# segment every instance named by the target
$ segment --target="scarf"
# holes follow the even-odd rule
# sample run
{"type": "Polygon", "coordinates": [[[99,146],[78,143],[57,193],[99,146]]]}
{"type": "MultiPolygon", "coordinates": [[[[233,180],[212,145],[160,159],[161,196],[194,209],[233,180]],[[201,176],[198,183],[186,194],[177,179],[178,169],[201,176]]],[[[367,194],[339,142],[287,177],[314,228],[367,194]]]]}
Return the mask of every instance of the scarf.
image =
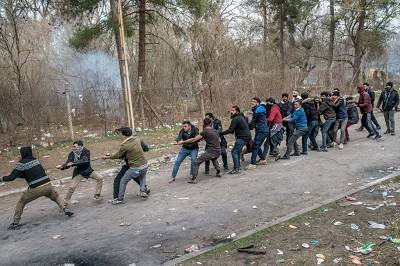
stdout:
{"type": "Polygon", "coordinates": [[[74,157],[74,161],[78,161],[84,148],[83,146],[79,146],[75,148],[73,148],[74,157]]]}

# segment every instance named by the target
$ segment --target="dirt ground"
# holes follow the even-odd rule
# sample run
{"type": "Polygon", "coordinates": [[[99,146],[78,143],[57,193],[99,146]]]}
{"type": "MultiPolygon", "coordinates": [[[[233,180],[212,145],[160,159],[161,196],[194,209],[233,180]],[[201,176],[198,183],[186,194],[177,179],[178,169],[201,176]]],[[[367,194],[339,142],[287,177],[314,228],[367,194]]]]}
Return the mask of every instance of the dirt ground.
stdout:
{"type": "MultiPolygon", "coordinates": [[[[112,182],[117,170],[102,171],[105,178],[102,195],[105,199],[100,202],[92,200],[95,183],[90,180],[81,184],[73,195],[71,208],[76,214],[72,217],[67,217],[60,212],[55,204],[47,199],[40,199],[28,205],[22,217],[23,228],[14,232],[5,228],[11,223],[15,205],[20,195],[16,193],[0,197],[0,235],[1,255],[0,265],[147,265],[174,264],[174,259],[184,255],[184,250],[195,244],[202,249],[224,242],[234,233],[239,237],[254,228],[297,212],[307,207],[317,207],[325,200],[350,191],[399,170],[399,136],[384,136],[382,143],[366,138],[367,132],[356,132],[351,127],[351,140],[342,151],[333,148],[327,153],[310,152],[308,156],[292,157],[291,161],[278,161],[268,158],[268,165],[237,175],[225,175],[221,178],[206,176],[200,170],[199,183],[195,185],[188,184],[188,159],[182,165],[176,181],[172,184],[167,183],[173,163],[170,143],[175,139],[174,133],[166,132],[155,134],[159,138],[151,156],[161,158],[151,164],[147,180],[152,194],[146,201],[137,196],[138,188],[134,182],[129,182],[124,205],[113,206],[106,201],[112,197],[112,182]]],[[[365,230],[367,219],[363,219],[364,210],[342,220],[343,225],[337,227],[345,232],[352,221],[360,227],[360,231],[349,231],[348,238],[340,237],[339,241],[326,239],[322,233],[332,232],[332,220],[338,217],[334,212],[349,211],[362,206],[341,206],[337,208],[329,207],[329,212],[320,212],[312,219],[296,222],[297,229],[287,229],[287,224],[281,225],[284,233],[273,242],[254,243],[258,249],[267,246],[282,250],[283,256],[266,257],[241,254],[246,260],[228,262],[234,265],[242,265],[259,263],[275,264],[277,259],[284,258],[287,265],[316,265],[316,253],[321,252],[326,258],[325,265],[331,265],[336,256],[343,258],[341,265],[349,265],[347,256],[328,250],[334,246],[338,248],[345,243],[354,248],[357,242],[351,244],[349,238],[358,237],[357,233],[368,234],[365,230]],[[304,248],[292,253],[289,249],[315,238],[322,243],[306,250],[317,251],[307,263],[310,255],[305,255],[302,262],[293,262],[292,254],[303,254],[304,248]],[[298,240],[292,240],[291,234],[297,234],[298,240]],[[323,222],[324,216],[334,214],[323,222]],[[309,221],[310,227],[303,225],[309,221]]],[[[102,146],[99,141],[86,141],[94,156],[99,156],[119,145],[120,140],[114,139],[102,146]]],[[[47,167],[54,167],[54,161],[63,162],[71,147],[58,148],[60,154],[47,167]]],[[[61,195],[65,195],[69,179],[54,183],[61,195]]],[[[115,167],[115,162],[105,166],[101,160],[93,162],[96,169],[115,167]]],[[[392,219],[378,216],[373,221],[389,226],[392,219]]],[[[0,188],[0,194],[12,189],[10,182],[0,188]]],[[[2,168],[4,172],[12,170],[15,161],[2,168]]],[[[386,206],[379,209],[379,213],[383,210],[397,210],[395,206],[386,206]]],[[[215,260],[212,265],[228,265],[222,260],[215,260]]],[[[363,201],[370,201],[369,196],[355,195],[363,201]]],[[[51,172],[50,177],[60,179],[59,173],[51,172]]],[[[41,153],[40,160],[53,158],[52,154],[45,159],[41,153]]],[[[249,163],[248,154],[242,168],[249,163]]],[[[370,237],[372,242],[379,243],[377,239],[370,237]]],[[[378,116],[378,120],[383,125],[382,116],[378,116]]],[[[368,239],[356,239],[362,243],[368,239]]],[[[376,189],[377,197],[382,192],[376,189]]],[[[382,247],[391,247],[389,242],[382,247]]],[[[392,216],[399,216],[393,211],[392,216]]]]}
{"type": "Polygon", "coordinates": [[[191,259],[178,265],[267,265],[275,264],[280,265],[318,265],[318,253],[323,260],[323,265],[357,265],[352,260],[351,256],[356,256],[363,265],[400,265],[400,246],[386,240],[389,236],[400,237],[400,220],[398,206],[400,195],[400,178],[396,178],[392,181],[387,182],[383,185],[379,184],[350,195],[356,201],[350,201],[342,199],[259,232],[251,236],[191,259]],[[248,250],[264,252],[261,254],[238,252],[239,248],[254,245],[248,250]],[[364,254],[355,250],[371,242],[373,245],[370,251],[366,250],[364,254]],[[383,224],[385,228],[371,228],[371,222],[383,224]],[[385,191],[389,192],[387,198],[382,195],[385,191]],[[359,229],[352,229],[352,224],[356,225],[359,229]],[[347,250],[346,246],[352,249],[354,251],[347,250]]]}

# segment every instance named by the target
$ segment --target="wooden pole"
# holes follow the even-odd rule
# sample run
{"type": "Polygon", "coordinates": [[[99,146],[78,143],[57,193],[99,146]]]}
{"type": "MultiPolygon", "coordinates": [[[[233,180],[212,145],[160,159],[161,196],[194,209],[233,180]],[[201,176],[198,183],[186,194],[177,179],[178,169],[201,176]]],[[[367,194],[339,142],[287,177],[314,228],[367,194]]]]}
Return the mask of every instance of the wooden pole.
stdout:
{"type": "Polygon", "coordinates": [[[198,75],[198,90],[200,93],[200,105],[203,119],[205,117],[205,113],[204,98],[204,93],[201,91],[203,90],[202,85],[202,78],[203,72],[200,72],[199,70],[198,75]]]}
{"type": "Polygon", "coordinates": [[[70,100],[69,89],[68,83],[65,83],[65,88],[66,102],[67,112],[68,124],[70,136],[70,140],[73,141],[74,139],[74,133],[72,121],[71,108],[70,100]]]}
{"type": "Polygon", "coordinates": [[[143,130],[145,127],[145,114],[143,100],[144,94],[143,96],[142,85],[142,77],[139,77],[138,82],[139,99],[140,108],[141,110],[142,120],[142,124],[143,130]]]}

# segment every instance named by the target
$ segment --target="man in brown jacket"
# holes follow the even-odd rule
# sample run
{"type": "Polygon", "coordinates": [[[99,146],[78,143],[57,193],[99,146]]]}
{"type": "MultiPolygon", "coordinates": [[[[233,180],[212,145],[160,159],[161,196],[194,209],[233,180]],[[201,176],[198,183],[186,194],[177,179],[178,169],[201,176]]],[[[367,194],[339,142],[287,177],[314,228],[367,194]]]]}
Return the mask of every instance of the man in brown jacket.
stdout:
{"type": "Polygon", "coordinates": [[[148,167],[147,161],[145,157],[141,146],[140,141],[137,137],[132,136],[132,130],[127,127],[121,127],[118,131],[124,140],[118,152],[108,155],[101,157],[104,159],[121,159],[126,158],[129,164],[129,168],[121,179],[118,197],[119,198],[113,199],[109,202],[115,205],[124,203],[124,196],[127,184],[131,179],[135,179],[140,186],[140,196],[147,199],[148,195],[146,192],[147,188],[146,181],[146,175],[148,167]]]}

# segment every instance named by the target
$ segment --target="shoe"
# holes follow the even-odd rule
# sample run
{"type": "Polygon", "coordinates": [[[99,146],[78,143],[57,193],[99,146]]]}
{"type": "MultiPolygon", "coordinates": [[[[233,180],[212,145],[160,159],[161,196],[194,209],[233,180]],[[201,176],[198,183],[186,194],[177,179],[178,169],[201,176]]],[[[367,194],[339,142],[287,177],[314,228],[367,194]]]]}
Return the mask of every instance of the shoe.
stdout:
{"type": "Polygon", "coordinates": [[[20,227],[22,226],[17,223],[13,223],[9,225],[8,229],[12,230],[16,230],[20,229],[20,227]]]}
{"type": "Polygon", "coordinates": [[[344,144],[340,143],[338,149],[341,150],[343,149],[343,145],[344,144]]]}
{"type": "Polygon", "coordinates": [[[255,164],[250,164],[243,169],[247,170],[252,170],[257,168],[255,164]]]}
{"type": "Polygon", "coordinates": [[[290,160],[290,155],[285,154],[285,155],[280,158],[280,159],[285,160],[290,160]]]}
{"type": "Polygon", "coordinates": [[[64,207],[64,209],[63,210],[65,215],[72,216],[74,213],[71,211],[70,211],[68,207],[64,207]]]}
{"type": "Polygon", "coordinates": [[[206,170],[204,174],[207,176],[209,175],[209,170],[206,170]]]}
{"type": "Polygon", "coordinates": [[[300,153],[298,152],[296,152],[290,155],[291,156],[300,156],[300,153]]]}
{"type": "Polygon", "coordinates": [[[378,133],[374,138],[374,140],[378,140],[382,138],[382,136],[378,133]]]}
{"type": "Polygon", "coordinates": [[[307,155],[309,154],[305,151],[299,153],[302,155],[307,155]]]}
{"type": "Polygon", "coordinates": [[[241,154],[240,157],[241,161],[245,161],[244,154],[241,154]]]}
{"type": "Polygon", "coordinates": [[[168,182],[168,183],[172,184],[171,183],[175,181],[175,178],[173,177],[171,177],[168,182]]]}
{"type": "Polygon", "coordinates": [[[390,134],[391,132],[391,130],[387,130],[383,133],[386,134],[390,134]]]}
{"type": "Polygon", "coordinates": [[[334,147],[338,144],[335,142],[331,142],[328,146],[333,148],[334,147]]]}
{"type": "Polygon", "coordinates": [[[258,165],[267,165],[267,161],[265,160],[260,160],[255,164],[258,165]]]}
{"type": "Polygon", "coordinates": [[[373,136],[375,135],[373,133],[369,133],[367,137],[368,138],[372,137],[373,136]]]}
{"type": "Polygon", "coordinates": [[[118,199],[116,198],[115,199],[111,199],[107,201],[110,203],[111,203],[116,200],[118,199]]]}
{"type": "Polygon", "coordinates": [[[95,200],[103,200],[103,199],[100,194],[95,194],[94,197],[95,200]]]}
{"type": "Polygon", "coordinates": [[[146,190],[146,194],[149,195],[151,191],[148,187],[146,190]]]}
{"type": "Polygon", "coordinates": [[[216,177],[222,177],[220,170],[217,170],[216,175],[216,177]]]}
{"type": "Polygon", "coordinates": [[[229,167],[227,166],[225,167],[224,168],[224,172],[229,172],[229,167]]]}
{"type": "Polygon", "coordinates": [[[328,148],[326,147],[322,147],[317,151],[320,152],[328,152],[328,148]]]}
{"type": "Polygon", "coordinates": [[[123,200],[119,200],[118,198],[110,200],[109,201],[110,203],[114,205],[124,204],[124,201],[123,200]]]}
{"type": "Polygon", "coordinates": [[[317,151],[320,149],[317,147],[311,147],[310,150],[317,151]]]}
{"type": "Polygon", "coordinates": [[[391,135],[395,135],[395,132],[393,131],[391,131],[391,135]]]}
{"type": "Polygon", "coordinates": [[[234,169],[229,172],[227,173],[230,174],[240,174],[241,173],[239,169],[234,169]]]}
{"type": "Polygon", "coordinates": [[[360,128],[356,128],[355,130],[361,132],[359,131],[363,131],[363,128],[361,126],[360,128]]]}
{"type": "Polygon", "coordinates": [[[277,154],[276,158],[275,156],[275,161],[276,161],[280,160],[282,156],[280,155],[282,154],[277,154]]]}
{"type": "Polygon", "coordinates": [[[379,124],[377,127],[376,125],[376,129],[380,130],[381,128],[381,126],[379,124]]]}
{"type": "Polygon", "coordinates": [[[309,150],[310,149],[313,147],[311,143],[309,143],[308,146],[309,150]]]}
{"type": "Polygon", "coordinates": [[[197,184],[197,179],[196,178],[192,178],[189,182],[188,180],[188,183],[193,184],[197,184]]]}
{"type": "Polygon", "coordinates": [[[149,195],[145,192],[140,192],[140,197],[145,198],[149,197],[147,196],[149,195]]]}

